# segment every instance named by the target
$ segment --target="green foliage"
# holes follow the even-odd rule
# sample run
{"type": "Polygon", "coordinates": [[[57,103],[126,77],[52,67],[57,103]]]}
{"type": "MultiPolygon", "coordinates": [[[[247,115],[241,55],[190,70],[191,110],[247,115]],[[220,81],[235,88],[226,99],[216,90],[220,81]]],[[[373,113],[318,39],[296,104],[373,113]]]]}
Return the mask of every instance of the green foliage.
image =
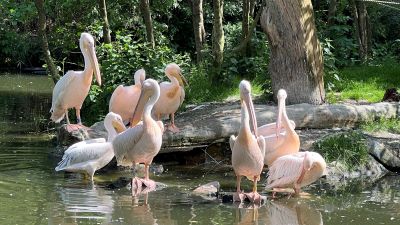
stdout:
{"type": "Polygon", "coordinates": [[[346,132],[328,136],[321,140],[317,141],[313,144],[313,148],[318,152],[322,154],[327,162],[339,161],[343,163],[348,169],[351,169],[366,163],[368,159],[368,152],[367,147],[365,143],[365,139],[361,133],[356,131],[349,131],[351,132],[346,132]]]}
{"type": "Polygon", "coordinates": [[[387,59],[381,63],[377,63],[366,65],[353,66],[339,70],[339,76],[335,77],[328,76],[325,78],[326,86],[331,87],[327,93],[327,98],[328,102],[333,103],[347,99],[360,100],[365,100],[369,102],[377,102],[381,101],[387,88],[399,88],[400,80],[399,72],[400,70],[400,63],[397,62],[391,59],[387,59]]]}
{"type": "Polygon", "coordinates": [[[376,121],[371,121],[361,124],[361,129],[362,129],[369,132],[377,132],[384,131],[393,133],[400,134],[400,120],[396,119],[383,119],[383,118],[376,121]]]}

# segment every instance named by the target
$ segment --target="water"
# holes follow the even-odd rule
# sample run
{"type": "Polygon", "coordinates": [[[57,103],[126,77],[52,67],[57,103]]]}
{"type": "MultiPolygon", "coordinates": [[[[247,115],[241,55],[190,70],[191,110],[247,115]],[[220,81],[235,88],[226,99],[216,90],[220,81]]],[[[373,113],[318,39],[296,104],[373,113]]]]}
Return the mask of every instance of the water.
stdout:
{"type": "MultiPolygon", "coordinates": [[[[226,191],[233,191],[235,179],[232,170],[208,165],[200,167],[164,166],[168,170],[159,176],[153,176],[154,180],[167,184],[166,188],[137,197],[132,197],[129,188],[107,189],[105,185],[128,173],[119,171],[103,174],[97,174],[93,185],[82,180],[80,176],[53,172],[57,159],[49,153],[54,151],[55,147],[51,140],[51,132],[33,132],[44,125],[49,115],[52,81],[42,76],[32,76],[0,75],[0,124],[0,224],[351,224],[400,224],[400,178],[396,176],[388,176],[371,186],[361,191],[330,194],[309,190],[310,195],[303,198],[282,198],[272,201],[257,209],[238,208],[238,204],[228,204],[207,200],[191,195],[190,191],[199,185],[216,180],[220,181],[222,189],[226,191]]],[[[251,183],[243,180],[244,188],[250,190],[251,183]]]]}

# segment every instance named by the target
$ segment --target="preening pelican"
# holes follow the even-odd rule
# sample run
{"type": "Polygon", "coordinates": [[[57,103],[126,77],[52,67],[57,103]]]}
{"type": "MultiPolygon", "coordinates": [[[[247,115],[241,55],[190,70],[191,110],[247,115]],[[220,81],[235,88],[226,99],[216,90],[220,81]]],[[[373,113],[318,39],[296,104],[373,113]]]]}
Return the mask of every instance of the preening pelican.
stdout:
{"type": "Polygon", "coordinates": [[[155,182],[149,179],[149,166],[152,162],[153,158],[157,155],[161,147],[162,141],[162,136],[164,127],[162,121],[155,121],[151,116],[151,111],[154,105],[157,101],[160,95],[160,88],[157,82],[152,79],[148,79],[143,82],[141,94],[131,121],[130,122],[131,127],[124,132],[118,135],[112,142],[118,165],[129,166],[133,165],[134,166],[138,163],[145,163],[145,179],[132,179],[132,188],[140,186],[143,184],[148,187],[155,187],[155,182]],[[138,123],[141,119],[144,123],[138,124],[138,123]]]}
{"type": "Polygon", "coordinates": [[[64,153],[62,160],[58,164],[58,165],[55,169],[57,172],[62,170],[72,172],[78,172],[88,174],[93,182],[93,176],[96,170],[100,169],[107,165],[111,161],[114,156],[114,153],[111,141],[114,139],[118,132],[122,132],[125,128],[122,121],[122,118],[117,114],[111,112],[107,114],[107,115],[104,121],[104,125],[108,133],[108,142],[101,142],[101,139],[96,139],[93,141],[85,141],[79,142],[69,147],[64,153]]]}
{"type": "Polygon", "coordinates": [[[275,160],[280,157],[286,155],[298,152],[300,148],[300,140],[298,135],[295,130],[295,123],[288,118],[286,111],[285,105],[285,101],[287,94],[285,90],[281,89],[277,93],[278,103],[278,115],[277,122],[259,127],[258,129],[259,135],[263,136],[266,145],[266,149],[265,154],[264,163],[270,167],[275,160]],[[275,131],[276,135],[270,133],[274,133],[271,131],[275,131]],[[274,130],[273,126],[274,124],[276,128],[274,130]],[[284,128],[281,130],[282,124],[284,128]]]}
{"type": "Polygon", "coordinates": [[[140,69],[135,72],[134,76],[135,84],[130,86],[126,86],[120,85],[115,89],[111,97],[109,105],[109,112],[113,112],[119,114],[122,118],[125,124],[127,124],[132,116],[134,112],[136,105],[140,95],[141,89],[142,84],[145,79],[145,69],[140,69]]]}
{"type": "Polygon", "coordinates": [[[160,83],[160,97],[156,104],[154,105],[153,114],[157,120],[160,120],[163,115],[169,115],[170,117],[171,123],[168,127],[169,130],[173,132],[179,132],[179,128],[175,126],[174,119],[174,115],[177,110],[182,103],[185,97],[184,84],[187,85],[187,82],[185,78],[182,74],[180,67],[176,63],[171,63],[166,66],[165,71],[166,76],[170,79],[171,82],[164,82],[160,83]]]}
{"type": "Polygon", "coordinates": [[[300,188],[310,184],[314,182],[318,179],[325,173],[326,167],[326,163],[322,156],[315,152],[299,152],[282,156],[275,160],[272,164],[269,170],[268,175],[267,184],[266,188],[293,188],[296,194],[300,194],[300,188]]]}
{"type": "Polygon", "coordinates": [[[94,40],[90,34],[86,33],[82,33],[80,39],[80,48],[84,57],[85,67],[83,71],[68,71],[56,84],[53,90],[52,101],[52,106],[50,110],[51,114],[51,120],[57,123],[59,123],[65,116],[67,121],[67,128],[69,132],[75,129],[79,129],[82,125],[80,113],[80,110],[85,99],[89,91],[91,85],[93,72],[99,85],[101,85],[101,78],[97,58],[95,53],[94,40]],[[68,108],[75,108],[76,111],[77,125],[71,125],[68,116],[68,108]]]}
{"type": "Polygon", "coordinates": [[[253,192],[246,195],[249,199],[257,204],[261,202],[260,196],[257,192],[257,182],[259,179],[264,165],[265,145],[265,140],[257,135],[257,122],[255,117],[254,108],[251,98],[251,87],[248,81],[242,80],[239,86],[240,90],[241,114],[241,123],[238,135],[236,138],[233,134],[230,138],[230,146],[232,150],[232,165],[237,177],[237,192],[234,196],[234,201],[243,201],[244,195],[240,188],[241,177],[244,176],[253,181],[253,192]],[[249,121],[249,115],[250,117],[250,124],[249,121]]]}

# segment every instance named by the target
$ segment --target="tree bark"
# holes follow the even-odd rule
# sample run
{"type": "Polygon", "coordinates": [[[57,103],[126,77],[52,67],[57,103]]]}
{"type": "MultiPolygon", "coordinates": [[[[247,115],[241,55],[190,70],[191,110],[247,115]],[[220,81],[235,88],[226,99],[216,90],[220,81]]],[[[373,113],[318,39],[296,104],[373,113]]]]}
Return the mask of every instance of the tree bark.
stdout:
{"type": "Polygon", "coordinates": [[[212,40],[213,65],[214,73],[213,80],[214,82],[218,82],[220,78],[221,68],[223,61],[224,39],[223,22],[222,24],[223,18],[223,0],[213,0],[213,5],[214,17],[213,21],[212,40]]]}
{"type": "Polygon", "coordinates": [[[328,18],[327,22],[328,26],[330,26],[334,24],[334,18],[336,14],[337,8],[337,0],[330,0],[328,12],[328,18]]]}
{"type": "Polygon", "coordinates": [[[35,0],[35,5],[37,9],[38,13],[38,21],[39,35],[41,39],[42,45],[42,49],[47,66],[47,70],[50,74],[54,83],[56,83],[60,78],[58,71],[54,63],[49,49],[47,37],[46,32],[46,15],[44,5],[44,0],[35,0]]]}
{"type": "Polygon", "coordinates": [[[368,58],[369,49],[369,45],[368,16],[366,7],[364,2],[360,1],[349,0],[352,7],[353,17],[354,20],[355,34],[359,47],[359,56],[362,63],[366,62],[368,58]]]}
{"type": "Polygon", "coordinates": [[[143,19],[145,23],[146,30],[146,34],[147,42],[149,42],[153,49],[155,46],[154,35],[152,21],[150,9],[150,5],[149,0],[140,0],[140,7],[143,17],[143,19]]]}
{"type": "Polygon", "coordinates": [[[111,40],[110,29],[107,15],[106,0],[98,0],[98,2],[100,9],[99,11],[103,21],[103,33],[104,43],[109,44],[111,43],[111,40]]]}
{"type": "Polygon", "coordinates": [[[193,23],[194,32],[196,49],[197,61],[198,65],[202,60],[202,51],[205,40],[205,33],[203,15],[203,1],[201,0],[193,0],[192,3],[193,23]]]}
{"type": "Polygon", "coordinates": [[[250,16],[253,17],[254,17],[255,6],[256,4],[256,0],[249,0],[250,2],[250,16]]]}
{"type": "MultiPolygon", "coordinates": [[[[252,0],[242,0],[242,22],[242,41],[240,42],[244,43],[243,42],[249,35],[250,29],[249,31],[249,26],[250,8],[250,1],[252,0]]],[[[246,42],[246,43],[241,49],[241,54],[244,55],[246,54],[247,50],[247,46],[248,42],[246,42]]]]}
{"type": "Polygon", "coordinates": [[[269,71],[271,78],[274,95],[282,88],[286,90],[288,94],[287,100],[288,104],[304,103],[321,104],[325,102],[325,95],[323,77],[323,65],[322,50],[319,42],[317,36],[311,0],[271,0],[266,2],[266,6],[263,11],[260,21],[264,31],[267,34],[271,50],[269,66],[269,71]]]}

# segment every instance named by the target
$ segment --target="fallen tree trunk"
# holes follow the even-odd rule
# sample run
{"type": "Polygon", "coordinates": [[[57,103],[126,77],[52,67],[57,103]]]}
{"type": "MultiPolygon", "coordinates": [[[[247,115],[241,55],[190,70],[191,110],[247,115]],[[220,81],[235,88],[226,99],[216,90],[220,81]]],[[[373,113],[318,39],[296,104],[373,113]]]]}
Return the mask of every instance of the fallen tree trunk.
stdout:
{"type": "MultiPolygon", "coordinates": [[[[240,103],[233,103],[231,104],[210,104],[198,106],[176,116],[175,122],[180,129],[179,133],[174,134],[168,131],[164,133],[161,153],[180,151],[187,151],[197,147],[205,147],[212,143],[222,141],[226,141],[232,134],[236,135],[240,125],[240,103]]],[[[338,128],[351,128],[362,122],[371,121],[383,118],[397,118],[399,114],[399,103],[389,103],[384,102],[368,105],[349,105],[345,104],[323,105],[298,104],[286,106],[288,117],[296,123],[296,129],[301,129],[308,128],[315,129],[338,128]]],[[[66,145],[73,144],[65,141],[67,136],[73,136],[77,140],[84,138],[89,138],[104,137],[107,135],[101,122],[95,124],[87,131],[87,135],[82,135],[82,131],[66,135],[62,127],[58,135],[59,143],[66,145]]],[[[277,106],[272,106],[255,104],[255,109],[259,126],[276,121],[277,106]]]]}

